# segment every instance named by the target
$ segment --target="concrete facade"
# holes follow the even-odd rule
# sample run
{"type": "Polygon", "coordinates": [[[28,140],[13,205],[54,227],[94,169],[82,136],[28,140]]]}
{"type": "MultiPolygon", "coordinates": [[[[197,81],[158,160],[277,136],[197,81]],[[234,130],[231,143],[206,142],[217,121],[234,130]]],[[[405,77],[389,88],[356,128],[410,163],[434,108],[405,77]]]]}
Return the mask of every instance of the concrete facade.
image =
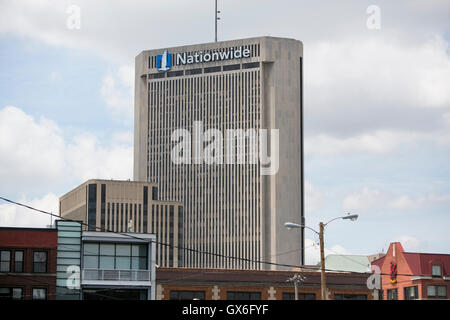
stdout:
{"type": "Polygon", "coordinates": [[[183,205],[179,202],[158,200],[158,189],[155,183],[131,181],[105,180],[92,179],[87,181],[73,190],[60,197],[60,216],[64,218],[83,222],[89,226],[84,225],[83,230],[94,231],[130,232],[155,234],[158,242],[156,248],[157,264],[161,266],[174,267],[183,266],[183,258],[182,253],[178,248],[183,246],[183,225],[183,205]]]}
{"type": "MultiPolygon", "coordinates": [[[[181,201],[184,206],[184,246],[195,251],[185,252],[185,266],[195,267],[257,269],[280,268],[274,265],[257,263],[262,260],[280,264],[301,265],[304,257],[303,230],[287,232],[283,224],[288,221],[300,223],[304,221],[303,186],[303,92],[302,66],[303,47],[301,42],[293,39],[260,37],[254,38],[144,51],[136,57],[135,92],[134,180],[147,181],[158,184],[161,199],[168,201],[181,201]],[[185,129],[195,135],[194,121],[201,121],[204,129],[217,129],[224,134],[227,129],[279,129],[279,169],[274,175],[263,175],[260,164],[206,164],[202,162],[191,164],[173,164],[171,152],[178,141],[172,141],[171,136],[175,129],[185,129]],[[177,54],[203,55],[201,59],[228,52],[231,48],[248,52],[246,57],[232,59],[177,65],[179,59],[177,54]],[[169,66],[170,70],[160,71],[161,67],[169,66]],[[171,60],[172,66],[160,64],[171,60]],[[214,254],[202,254],[198,252],[206,252],[214,254]]],[[[271,144],[269,154],[273,155],[275,148],[271,144]]],[[[245,160],[250,156],[249,150],[245,150],[245,160]]]]}

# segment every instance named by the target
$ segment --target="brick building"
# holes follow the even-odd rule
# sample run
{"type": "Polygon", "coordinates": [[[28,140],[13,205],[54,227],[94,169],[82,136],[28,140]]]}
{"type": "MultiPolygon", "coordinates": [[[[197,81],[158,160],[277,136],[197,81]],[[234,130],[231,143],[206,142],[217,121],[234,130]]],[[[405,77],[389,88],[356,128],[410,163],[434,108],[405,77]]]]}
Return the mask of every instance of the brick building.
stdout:
{"type": "MultiPolygon", "coordinates": [[[[206,300],[294,300],[294,284],[286,281],[296,274],[300,274],[307,278],[299,286],[299,300],[311,300],[320,299],[320,272],[314,271],[259,271],[215,269],[162,268],[158,268],[156,274],[156,300],[168,300],[172,299],[187,300],[197,299],[206,300]]],[[[372,300],[375,293],[367,288],[366,283],[369,274],[345,273],[327,273],[327,286],[329,299],[360,300],[372,300]]]]}
{"type": "Polygon", "coordinates": [[[394,242],[390,244],[388,252],[385,256],[372,262],[372,265],[376,265],[381,269],[382,287],[382,299],[389,300],[437,299],[449,299],[448,289],[450,282],[450,254],[415,253],[409,252],[405,252],[400,242],[394,242]]]}
{"type": "Polygon", "coordinates": [[[35,299],[47,299],[51,300],[55,299],[56,287],[56,268],[57,246],[57,234],[56,229],[48,228],[23,228],[1,227],[0,230],[0,299],[22,299],[26,300],[35,299]]]}

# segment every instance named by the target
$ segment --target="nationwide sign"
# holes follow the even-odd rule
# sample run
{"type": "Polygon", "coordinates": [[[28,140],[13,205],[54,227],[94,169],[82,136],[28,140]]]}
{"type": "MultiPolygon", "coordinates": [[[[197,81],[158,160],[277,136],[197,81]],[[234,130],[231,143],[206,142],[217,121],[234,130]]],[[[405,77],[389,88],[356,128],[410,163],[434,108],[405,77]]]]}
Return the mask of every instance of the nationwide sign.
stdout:
{"type": "Polygon", "coordinates": [[[166,71],[170,69],[172,65],[173,60],[175,60],[176,65],[185,65],[197,63],[211,62],[228,60],[245,58],[249,58],[251,51],[247,48],[238,47],[236,48],[228,48],[224,51],[220,52],[214,52],[208,51],[206,52],[200,51],[193,54],[181,53],[169,54],[166,49],[162,55],[157,55],[157,69],[161,71],[166,71]],[[175,56],[175,59],[172,57],[175,56]]]}

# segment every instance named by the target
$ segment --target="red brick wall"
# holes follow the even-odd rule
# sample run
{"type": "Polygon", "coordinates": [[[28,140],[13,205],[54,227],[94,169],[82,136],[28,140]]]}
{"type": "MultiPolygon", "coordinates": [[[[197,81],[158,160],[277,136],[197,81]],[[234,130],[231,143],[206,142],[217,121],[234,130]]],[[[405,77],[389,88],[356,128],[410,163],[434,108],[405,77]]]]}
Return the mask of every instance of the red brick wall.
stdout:
{"type": "Polygon", "coordinates": [[[0,287],[22,288],[23,299],[27,300],[32,299],[32,288],[45,288],[47,291],[47,299],[51,300],[55,299],[56,289],[56,267],[57,245],[57,233],[55,229],[38,229],[34,230],[25,228],[0,228],[0,250],[7,250],[11,251],[11,273],[0,273],[0,287]],[[34,251],[43,251],[47,252],[47,273],[33,273],[33,259],[34,251]],[[14,252],[18,250],[24,251],[24,270],[20,273],[14,273],[14,252]]]}

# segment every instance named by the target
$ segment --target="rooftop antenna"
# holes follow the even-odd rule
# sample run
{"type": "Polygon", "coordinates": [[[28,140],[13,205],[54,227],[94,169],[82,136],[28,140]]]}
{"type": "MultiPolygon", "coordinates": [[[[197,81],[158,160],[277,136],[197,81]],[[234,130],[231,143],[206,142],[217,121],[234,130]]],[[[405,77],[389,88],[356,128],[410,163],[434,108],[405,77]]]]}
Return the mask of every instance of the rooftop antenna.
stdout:
{"type": "Polygon", "coordinates": [[[217,10],[217,0],[215,0],[215,42],[217,42],[217,23],[219,19],[220,21],[220,17],[218,17],[218,14],[221,13],[221,12],[217,10]]]}

